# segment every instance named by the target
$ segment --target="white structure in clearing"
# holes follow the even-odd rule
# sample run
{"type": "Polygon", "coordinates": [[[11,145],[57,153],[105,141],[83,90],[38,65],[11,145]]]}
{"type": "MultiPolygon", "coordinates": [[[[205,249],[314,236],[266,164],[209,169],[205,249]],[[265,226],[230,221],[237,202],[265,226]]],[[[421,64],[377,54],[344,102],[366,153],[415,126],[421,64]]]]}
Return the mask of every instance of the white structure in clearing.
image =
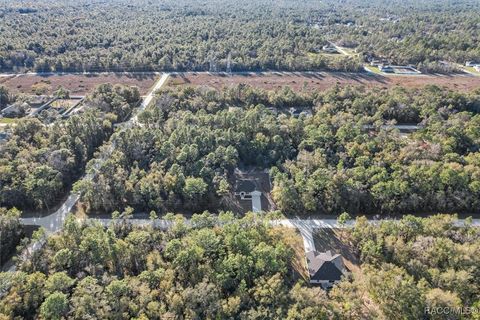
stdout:
{"type": "Polygon", "coordinates": [[[258,191],[254,182],[250,180],[238,180],[236,186],[235,191],[235,195],[240,197],[241,200],[251,200],[252,204],[252,212],[258,212],[262,211],[261,197],[262,193],[259,190],[258,191]]]}

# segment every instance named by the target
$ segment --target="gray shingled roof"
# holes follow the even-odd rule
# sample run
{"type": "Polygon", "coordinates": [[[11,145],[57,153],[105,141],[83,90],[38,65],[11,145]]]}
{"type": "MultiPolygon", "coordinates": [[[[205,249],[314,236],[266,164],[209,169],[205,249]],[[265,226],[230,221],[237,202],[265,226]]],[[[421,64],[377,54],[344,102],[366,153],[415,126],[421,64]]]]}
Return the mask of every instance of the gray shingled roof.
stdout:
{"type": "Polygon", "coordinates": [[[306,253],[308,268],[311,281],[312,280],[322,280],[333,281],[340,280],[344,273],[345,269],[342,256],[338,254],[333,255],[330,251],[324,252],[311,251],[306,253]]]}
{"type": "Polygon", "coordinates": [[[254,191],[255,189],[256,191],[256,186],[254,182],[250,180],[237,180],[236,183],[235,188],[235,192],[245,192],[249,193],[254,191]]]}

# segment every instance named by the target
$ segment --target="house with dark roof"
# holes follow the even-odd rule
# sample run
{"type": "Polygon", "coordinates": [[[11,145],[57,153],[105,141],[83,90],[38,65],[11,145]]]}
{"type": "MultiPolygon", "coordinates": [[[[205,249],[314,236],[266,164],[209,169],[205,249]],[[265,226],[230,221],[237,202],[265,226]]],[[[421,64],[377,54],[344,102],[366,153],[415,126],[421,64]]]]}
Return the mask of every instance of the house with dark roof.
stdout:
{"type": "Polygon", "coordinates": [[[339,254],[334,254],[329,250],[325,252],[310,251],[306,253],[306,257],[309,275],[311,284],[320,284],[325,289],[332,287],[336,282],[340,281],[342,276],[348,271],[343,262],[343,257],[339,254]]]}
{"type": "Polygon", "coordinates": [[[232,209],[239,213],[256,212],[262,212],[260,211],[268,212],[274,208],[274,203],[270,196],[271,186],[269,173],[269,169],[261,170],[254,168],[236,168],[234,171],[234,181],[232,181],[234,198],[232,202],[232,209]]]}
{"type": "Polygon", "coordinates": [[[261,197],[262,193],[259,191],[255,182],[251,180],[237,180],[235,186],[235,195],[240,197],[241,200],[251,200],[252,204],[252,212],[258,212],[262,211],[261,197]]]}
{"type": "Polygon", "coordinates": [[[236,180],[235,189],[235,194],[239,196],[243,199],[250,199],[251,195],[251,191],[252,193],[256,188],[254,181],[250,180],[236,180]]]}

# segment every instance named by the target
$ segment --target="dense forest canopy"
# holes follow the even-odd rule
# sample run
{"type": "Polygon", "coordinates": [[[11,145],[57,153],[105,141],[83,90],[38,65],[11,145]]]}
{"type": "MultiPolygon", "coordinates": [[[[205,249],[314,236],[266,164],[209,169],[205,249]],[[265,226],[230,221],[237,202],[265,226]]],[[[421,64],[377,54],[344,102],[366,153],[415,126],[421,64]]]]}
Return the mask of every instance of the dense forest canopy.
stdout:
{"type": "MultiPolygon", "coordinates": [[[[287,87],[275,92],[239,85],[221,91],[205,88],[168,88],[157,93],[154,103],[139,115],[139,126],[120,131],[114,135],[115,147],[111,155],[98,169],[98,178],[94,180],[80,180],[74,187],[83,194],[83,201],[91,211],[109,212],[130,206],[141,212],[155,211],[159,213],[176,212],[191,213],[204,211],[235,210],[230,200],[235,184],[234,169],[249,167],[270,171],[273,185],[272,198],[278,209],[287,214],[333,213],[372,214],[443,212],[478,212],[479,196],[480,105],[478,92],[458,93],[432,86],[416,90],[395,89],[366,91],[359,87],[334,88],[325,92],[295,92],[287,87]],[[404,135],[387,124],[410,123],[419,125],[419,131],[404,135]],[[290,116],[290,108],[310,111],[312,115],[290,116]]],[[[101,85],[85,99],[85,113],[49,124],[30,118],[17,122],[8,141],[2,145],[0,161],[0,201],[2,206],[29,209],[49,208],[57,204],[81,174],[97,148],[114,132],[113,124],[128,116],[139,100],[139,90],[120,86],[101,85]]]]}
{"type": "MultiPolygon", "coordinates": [[[[325,91],[307,90],[308,81],[297,92],[288,87],[270,91],[242,84],[221,88],[179,86],[155,91],[152,102],[137,113],[142,98],[138,88],[102,83],[86,96],[71,116],[49,109],[17,119],[1,117],[0,164],[0,263],[15,255],[15,271],[0,272],[0,319],[259,319],[297,320],[322,319],[429,319],[444,319],[443,315],[428,314],[430,308],[447,308],[463,315],[451,318],[480,320],[480,230],[471,220],[439,213],[480,214],[480,88],[465,94],[430,85],[419,89],[337,86],[325,91]],[[340,281],[327,291],[310,284],[304,250],[309,252],[310,242],[341,254],[349,264],[340,281]],[[238,206],[236,188],[241,172],[262,172],[269,190],[255,193],[267,198],[270,212],[247,212],[238,206]],[[56,207],[60,210],[33,223],[51,228],[36,230],[30,240],[19,209],[38,215],[56,207]],[[338,217],[338,227],[315,229],[318,221],[291,219],[280,229],[278,218],[320,216],[338,217]],[[130,219],[149,214],[152,223],[135,225],[130,219]],[[59,205],[70,191],[77,206],[59,205]],[[358,216],[352,228],[344,225],[350,214],[358,216]],[[395,218],[370,221],[363,214],[395,218]],[[112,219],[92,219],[97,213],[112,219]]],[[[0,5],[0,72],[147,71],[201,71],[320,70],[360,72],[369,60],[382,57],[394,64],[412,64],[424,72],[453,71],[466,61],[480,61],[480,0],[322,0],[163,0],[9,0],[0,5]]],[[[27,96],[13,94],[0,85],[0,111],[22,105],[27,96]]],[[[67,97],[69,93],[60,86],[54,95],[67,97]]]]}
{"type": "Polygon", "coordinates": [[[16,247],[19,243],[21,238],[24,234],[23,229],[20,223],[20,218],[21,212],[16,209],[12,209],[8,210],[4,208],[0,208],[0,264],[3,265],[7,260],[15,251],[16,247]]]}
{"type": "MultiPolygon", "coordinates": [[[[294,320],[325,319],[383,319],[421,319],[425,317],[427,308],[463,308],[466,318],[475,319],[476,313],[466,311],[479,309],[479,255],[480,237],[479,230],[469,225],[458,227],[454,216],[439,215],[428,218],[406,217],[399,221],[392,221],[373,226],[360,217],[352,230],[343,230],[342,235],[361,258],[361,269],[349,274],[328,293],[318,287],[308,286],[298,275],[294,263],[293,235],[285,230],[273,228],[258,215],[249,215],[242,219],[236,219],[229,211],[218,216],[206,213],[195,215],[188,224],[183,218],[170,216],[175,223],[169,230],[164,231],[147,228],[134,228],[123,219],[114,220],[107,229],[98,224],[83,222],[72,217],[67,220],[63,231],[50,237],[40,251],[21,257],[18,273],[0,273],[1,292],[0,315],[3,319],[262,319],[294,320]]],[[[444,319],[430,315],[427,319],[444,319]]]]}
{"type": "Polygon", "coordinates": [[[388,58],[393,62],[399,64],[413,64],[419,66],[435,68],[434,64],[440,61],[450,61],[457,62],[462,64],[470,60],[476,61],[480,59],[480,48],[479,43],[480,27],[479,2],[475,0],[455,1],[436,1],[423,0],[419,1],[344,1],[332,4],[333,9],[329,12],[318,11],[313,15],[320,30],[340,44],[350,47],[356,47],[358,52],[372,56],[388,58]]]}
{"type": "Polygon", "coordinates": [[[141,98],[137,88],[106,84],[98,86],[85,100],[85,112],[72,116],[67,119],[60,119],[51,124],[42,123],[38,118],[24,118],[17,122],[11,129],[12,133],[7,142],[2,145],[0,151],[0,206],[34,209],[47,209],[59,201],[69,189],[71,185],[84,171],[85,165],[92,157],[94,153],[113,132],[113,124],[122,121],[133,109],[141,98]]]}
{"type": "Polygon", "coordinates": [[[281,210],[289,212],[328,212],[373,213],[478,211],[479,146],[479,94],[470,96],[444,91],[434,87],[409,92],[399,89],[381,93],[362,93],[348,88],[329,92],[318,99],[314,116],[304,121],[302,138],[296,158],[277,169],[272,170],[274,182],[273,196],[281,210]],[[420,131],[404,136],[397,129],[380,126],[390,121],[401,123],[420,123],[420,131]],[[376,130],[365,130],[366,125],[371,129],[370,123],[380,127],[376,130]]]}
{"type": "MultiPolygon", "coordinates": [[[[106,70],[225,70],[229,54],[233,70],[282,69],[295,70],[323,67],[329,62],[321,57],[312,58],[306,54],[326,43],[318,31],[296,21],[302,21],[302,12],[298,12],[293,4],[284,5],[274,8],[266,2],[249,2],[219,1],[205,3],[168,1],[162,3],[141,1],[131,4],[124,1],[111,1],[92,4],[82,1],[63,5],[31,4],[41,8],[33,14],[22,14],[15,10],[6,12],[1,23],[3,27],[0,43],[0,67],[7,69],[23,66],[41,71],[52,70],[61,71],[84,70],[91,71],[106,70]]],[[[354,63],[345,60],[345,67],[355,69],[354,63]]]]}
{"type": "Polygon", "coordinates": [[[68,220],[62,233],[50,237],[42,250],[20,262],[20,273],[0,273],[3,294],[0,304],[0,313],[4,318],[41,319],[161,319],[169,318],[212,319],[314,319],[320,314],[326,315],[330,308],[325,301],[327,295],[319,288],[308,288],[296,283],[292,266],[292,249],[285,240],[281,232],[268,228],[266,224],[252,216],[237,221],[230,212],[217,217],[206,214],[195,217],[193,225],[188,225],[181,219],[168,231],[145,229],[133,229],[119,220],[106,229],[100,225],[79,223],[73,218],[68,220]],[[221,221],[222,227],[214,226],[221,221]]]}
{"type": "Polygon", "coordinates": [[[441,60],[461,62],[480,59],[480,20],[478,0],[436,1],[434,6],[430,1],[317,1],[313,0],[271,1],[212,1],[200,2],[187,0],[158,2],[142,0],[134,1],[114,0],[95,2],[85,1],[7,1],[7,7],[0,11],[0,70],[72,71],[129,70],[226,71],[229,64],[232,71],[249,70],[326,70],[358,71],[367,55],[389,58],[396,63],[411,63],[428,70],[438,68],[437,62],[441,60]],[[355,47],[364,56],[352,57],[321,54],[321,48],[331,40],[349,47],[355,47]]]}
{"type": "Polygon", "coordinates": [[[369,224],[364,217],[358,219],[355,226],[348,236],[357,249],[362,261],[362,274],[356,274],[352,282],[342,282],[332,293],[332,297],[343,296],[346,291],[349,299],[345,300],[343,312],[348,314],[355,313],[348,319],[359,319],[362,311],[362,301],[367,295],[380,311],[378,318],[393,319],[444,319],[453,318],[478,319],[480,308],[479,255],[475,253],[480,250],[480,234],[479,229],[470,225],[468,221],[465,228],[456,226],[456,216],[438,215],[426,218],[407,216],[399,221],[385,221],[378,225],[369,224]],[[462,312],[461,318],[455,315],[436,314],[427,311],[436,308],[446,308],[462,312]]]}
{"type": "Polygon", "coordinates": [[[238,167],[252,166],[270,171],[273,183],[272,197],[281,212],[294,214],[325,213],[383,214],[435,212],[477,212],[479,203],[480,152],[480,93],[461,94],[433,87],[417,90],[398,89],[367,91],[354,87],[336,88],[326,92],[294,92],[288,88],[274,92],[241,85],[219,91],[203,88],[166,89],[159,92],[153,105],[139,116],[140,126],[126,130],[116,136],[116,151],[98,170],[98,180],[79,182],[76,186],[90,210],[109,212],[130,206],[141,212],[200,212],[207,209],[213,211],[229,209],[228,200],[234,187],[233,170],[238,167]],[[395,128],[384,125],[393,123],[418,123],[421,129],[405,136],[395,128]],[[313,110],[313,116],[292,117],[287,111],[292,107],[313,110]]]}

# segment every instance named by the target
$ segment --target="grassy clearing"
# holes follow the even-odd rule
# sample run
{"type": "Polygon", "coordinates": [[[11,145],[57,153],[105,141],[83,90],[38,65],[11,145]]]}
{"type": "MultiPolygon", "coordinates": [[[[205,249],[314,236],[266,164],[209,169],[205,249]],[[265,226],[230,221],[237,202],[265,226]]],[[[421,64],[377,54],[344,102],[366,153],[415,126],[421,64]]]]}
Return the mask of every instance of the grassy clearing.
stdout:
{"type": "Polygon", "coordinates": [[[340,46],[336,45],[336,47],[340,54],[350,57],[356,57],[361,55],[354,49],[340,46]]]}
{"type": "Polygon", "coordinates": [[[465,67],[465,71],[466,70],[471,73],[476,75],[480,76],[480,72],[479,72],[473,67],[465,67]]]}
{"type": "Polygon", "coordinates": [[[3,124],[12,124],[17,122],[19,120],[15,118],[0,118],[0,123],[3,124]]]}
{"type": "Polygon", "coordinates": [[[359,54],[355,51],[355,49],[344,47],[338,47],[340,48],[350,56],[355,56],[359,54]]]}
{"type": "Polygon", "coordinates": [[[54,101],[51,105],[52,108],[59,108],[63,107],[68,108],[72,106],[76,103],[78,102],[78,100],[70,99],[61,99],[54,101]]]}
{"type": "Polygon", "coordinates": [[[375,66],[365,65],[365,68],[369,71],[376,74],[383,74],[379,69],[379,68],[375,66]]]}

